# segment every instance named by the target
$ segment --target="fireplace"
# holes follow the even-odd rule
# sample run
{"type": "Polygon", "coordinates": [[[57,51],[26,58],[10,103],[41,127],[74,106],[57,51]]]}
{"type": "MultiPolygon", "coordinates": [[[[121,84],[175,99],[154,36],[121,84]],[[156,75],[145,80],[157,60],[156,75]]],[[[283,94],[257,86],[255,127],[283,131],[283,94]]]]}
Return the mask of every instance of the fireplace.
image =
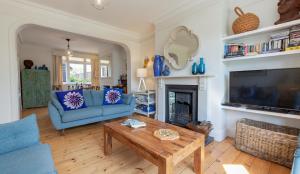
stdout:
{"type": "Polygon", "coordinates": [[[198,121],[198,86],[196,85],[166,85],[166,122],[183,127],[185,128],[188,123],[194,122],[194,123],[198,121]]]}

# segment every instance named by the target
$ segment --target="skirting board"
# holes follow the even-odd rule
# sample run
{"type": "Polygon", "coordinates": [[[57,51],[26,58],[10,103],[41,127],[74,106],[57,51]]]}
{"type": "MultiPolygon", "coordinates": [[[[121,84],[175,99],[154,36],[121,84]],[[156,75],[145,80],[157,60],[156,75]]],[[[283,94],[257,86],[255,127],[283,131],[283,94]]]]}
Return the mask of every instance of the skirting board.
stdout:
{"type": "Polygon", "coordinates": [[[214,129],[211,134],[212,137],[214,137],[215,141],[221,142],[222,141],[226,138],[227,134],[226,136],[226,130],[224,129],[214,129]]]}

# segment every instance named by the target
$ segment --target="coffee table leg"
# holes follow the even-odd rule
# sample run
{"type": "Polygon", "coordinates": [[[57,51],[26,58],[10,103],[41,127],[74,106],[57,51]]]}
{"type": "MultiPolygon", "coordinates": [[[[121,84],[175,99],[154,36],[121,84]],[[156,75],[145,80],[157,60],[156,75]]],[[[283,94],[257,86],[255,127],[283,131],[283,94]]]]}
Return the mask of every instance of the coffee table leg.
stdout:
{"type": "Polygon", "coordinates": [[[203,147],[197,149],[194,153],[194,172],[197,174],[204,174],[204,155],[205,151],[204,150],[204,146],[201,146],[203,147]]]}
{"type": "Polygon", "coordinates": [[[159,174],[173,174],[173,164],[171,159],[164,159],[160,164],[160,166],[158,166],[159,174]]]}
{"type": "Polygon", "coordinates": [[[108,129],[104,127],[104,155],[111,155],[112,151],[112,138],[110,134],[108,129]]]}

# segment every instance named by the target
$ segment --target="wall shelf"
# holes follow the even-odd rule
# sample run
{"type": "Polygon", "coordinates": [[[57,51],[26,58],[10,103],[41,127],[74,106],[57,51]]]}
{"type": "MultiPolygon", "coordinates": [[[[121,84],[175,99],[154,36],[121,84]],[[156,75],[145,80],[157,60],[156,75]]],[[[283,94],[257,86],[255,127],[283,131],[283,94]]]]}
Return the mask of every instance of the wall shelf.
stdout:
{"type": "Polygon", "coordinates": [[[222,41],[227,41],[236,40],[251,36],[256,35],[267,33],[273,32],[275,31],[287,29],[293,26],[298,25],[300,24],[300,20],[297,20],[293,21],[277,25],[275,25],[258,29],[256,30],[243,33],[229,36],[223,37],[222,41]]]}
{"type": "MultiPolygon", "coordinates": [[[[245,56],[229,58],[223,58],[223,60],[221,61],[225,62],[223,63],[236,61],[251,60],[249,59],[253,60],[264,59],[268,59],[272,57],[275,57],[284,56],[300,54],[300,50],[295,50],[291,51],[288,51],[272,53],[263,54],[259,54],[254,56],[245,56]]],[[[283,58],[285,57],[281,57],[283,58]]]]}
{"type": "Polygon", "coordinates": [[[222,109],[226,110],[237,111],[250,113],[266,115],[278,117],[284,118],[299,119],[300,121],[300,115],[296,115],[292,114],[281,113],[266,111],[256,110],[248,109],[244,107],[237,107],[225,106],[221,106],[222,109]]]}

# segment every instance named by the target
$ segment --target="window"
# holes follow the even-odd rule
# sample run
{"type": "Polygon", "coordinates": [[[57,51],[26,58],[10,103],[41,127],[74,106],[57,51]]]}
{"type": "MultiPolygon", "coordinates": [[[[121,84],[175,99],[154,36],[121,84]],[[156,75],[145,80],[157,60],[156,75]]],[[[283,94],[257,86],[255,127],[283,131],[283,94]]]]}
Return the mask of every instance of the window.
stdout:
{"type": "Polygon", "coordinates": [[[107,78],[111,77],[110,61],[108,60],[100,60],[100,77],[103,78],[107,78]]]}
{"type": "Polygon", "coordinates": [[[87,58],[73,57],[67,57],[63,56],[63,65],[62,69],[63,77],[63,82],[66,83],[80,83],[87,84],[91,83],[91,59],[87,58]]]}

